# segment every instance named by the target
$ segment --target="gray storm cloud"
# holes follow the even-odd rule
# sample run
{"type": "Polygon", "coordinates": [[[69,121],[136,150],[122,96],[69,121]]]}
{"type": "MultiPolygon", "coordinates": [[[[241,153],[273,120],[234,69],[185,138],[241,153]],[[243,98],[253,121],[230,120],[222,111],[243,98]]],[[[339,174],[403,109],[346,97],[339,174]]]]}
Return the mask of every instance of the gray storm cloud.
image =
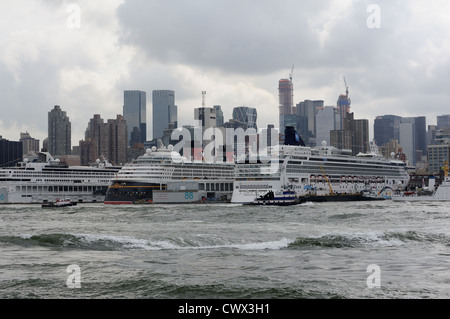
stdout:
{"type": "Polygon", "coordinates": [[[450,2],[439,0],[431,2],[349,0],[345,1],[247,0],[184,1],[180,0],[154,1],[143,0],[34,2],[20,1],[0,4],[2,15],[0,22],[0,93],[2,97],[0,125],[0,135],[10,139],[18,139],[19,131],[28,130],[39,138],[45,138],[47,127],[47,112],[56,104],[61,104],[73,122],[73,143],[77,143],[94,113],[102,114],[102,118],[112,118],[122,111],[122,90],[135,89],[150,91],[154,89],[175,89],[182,123],[191,120],[194,108],[200,105],[200,91],[207,89],[210,103],[225,105],[228,109],[242,104],[258,107],[262,127],[273,120],[277,105],[277,81],[286,76],[294,63],[295,103],[308,99],[323,99],[327,105],[335,104],[338,95],[344,92],[343,75],[349,80],[353,109],[358,117],[373,120],[374,116],[394,113],[401,116],[427,115],[429,124],[435,122],[435,116],[450,113],[448,106],[449,95],[446,82],[450,69],[450,22],[446,15],[450,8],[450,2]],[[81,10],[81,27],[75,31],[67,27],[67,7],[77,3],[81,10]],[[380,8],[381,28],[369,28],[368,21],[372,13],[367,10],[372,3],[380,8]]]}

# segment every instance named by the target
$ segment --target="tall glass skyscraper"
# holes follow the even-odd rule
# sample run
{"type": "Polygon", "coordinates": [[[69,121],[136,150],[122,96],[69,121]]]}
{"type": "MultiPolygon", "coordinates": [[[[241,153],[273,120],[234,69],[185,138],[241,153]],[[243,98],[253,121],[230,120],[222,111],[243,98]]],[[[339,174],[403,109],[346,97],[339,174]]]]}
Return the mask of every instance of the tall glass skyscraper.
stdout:
{"type": "Polygon", "coordinates": [[[216,127],[222,127],[224,124],[224,117],[223,112],[220,105],[214,105],[214,109],[216,110],[216,127]]]}
{"type": "Polygon", "coordinates": [[[316,143],[319,147],[324,140],[328,144],[326,145],[331,145],[330,132],[336,128],[336,119],[338,116],[337,109],[332,106],[326,106],[317,110],[316,121],[316,143]]]}
{"type": "Polygon", "coordinates": [[[154,90],[152,94],[153,116],[153,139],[157,139],[163,136],[164,130],[169,127],[169,123],[173,123],[175,128],[179,127],[178,126],[177,106],[175,104],[175,92],[172,90],[154,90]]]}
{"type": "Polygon", "coordinates": [[[374,138],[377,145],[380,146],[386,145],[388,143],[392,140],[400,141],[400,127],[401,117],[394,115],[386,115],[382,116],[375,117],[374,124],[374,138]]]}
{"type": "Polygon", "coordinates": [[[233,119],[238,121],[247,125],[248,128],[256,129],[254,130],[257,131],[257,112],[256,108],[242,106],[240,107],[235,107],[233,110],[233,119]]]}
{"type": "Polygon", "coordinates": [[[128,145],[132,147],[137,143],[142,143],[146,142],[147,138],[146,109],[146,92],[142,91],[134,90],[124,91],[124,98],[123,115],[127,125],[128,139],[128,145]]]}

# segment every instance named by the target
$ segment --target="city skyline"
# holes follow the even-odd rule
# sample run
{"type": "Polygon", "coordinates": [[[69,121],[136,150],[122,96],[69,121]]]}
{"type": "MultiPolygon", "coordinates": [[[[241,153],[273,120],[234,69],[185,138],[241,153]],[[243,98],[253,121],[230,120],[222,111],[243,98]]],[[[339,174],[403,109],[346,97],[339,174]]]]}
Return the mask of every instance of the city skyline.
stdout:
{"type": "MultiPolygon", "coordinates": [[[[376,122],[379,118],[390,117],[394,117],[403,118],[399,115],[392,113],[388,114],[381,114],[377,115],[374,119],[362,119],[356,115],[358,120],[368,120],[370,128],[369,132],[370,136],[370,142],[374,141],[376,136],[375,128],[376,122]]],[[[450,114],[438,114],[433,124],[430,124],[427,117],[423,116],[417,116],[417,118],[425,118],[425,126],[428,131],[428,126],[435,126],[439,124],[439,121],[447,123],[450,114]]],[[[198,107],[193,110],[192,118],[185,123],[179,123],[179,127],[183,127],[181,126],[196,124],[198,120],[195,115],[198,110],[204,107],[198,107]]],[[[297,104],[297,108],[306,102],[312,103],[316,103],[320,102],[323,108],[334,108],[336,113],[340,109],[336,106],[330,105],[324,106],[324,100],[316,101],[306,100],[297,104]]],[[[225,117],[225,121],[233,120],[233,113],[235,113],[237,109],[244,108],[248,108],[254,110],[254,112],[258,112],[258,108],[241,106],[236,106],[231,108],[231,112],[232,116],[229,118],[225,117]]],[[[71,147],[78,146],[80,141],[84,140],[84,136],[85,132],[83,130],[81,139],[74,141],[72,137],[72,143],[71,147]]],[[[17,134],[20,138],[8,138],[5,136],[3,136],[4,139],[12,141],[18,141],[21,137],[24,132],[18,131],[17,134]]],[[[32,134],[34,139],[38,140],[42,143],[47,139],[48,139],[48,135],[40,138],[38,138],[31,133],[26,130],[26,134],[32,134]]],[[[93,117],[98,116],[104,116],[101,114],[94,112],[89,119],[85,121],[88,126],[93,117]]],[[[206,106],[203,108],[212,109],[217,109],[218,107],[221,112],[223,111],[219,105],[215,105],[213,106],[206,106]]],[[[61,106],[55,105],[53,109],[49,108],[48,114],[56,109],[61,110],[61,106]]],[[[139,92],[145,94],[147,92],[136,90],[126,90],[123,92],[139,92]]],[[[69,134],[78,136],[80,132],[75,132],[75,135],[72,128],[69,134]]],[[[268,125],[274,126],[275,130],[280,128],[275,124],[269,123],[268,125]]],[[[161,92],[165,91],[175,93],[174,91],[170,90],[155,90],[161,92]]],[[[153,119],[151,117],[148,125],[152,126],[153,119]]],[[[258,128],[258,132],[261,130],[267,129],[267,126],[265,127],[258,128]]],[[[64,110],[64,116],[70,117],[70,115],[64,110]]],[[[146,142],[150,141],[154,138],[147,137],[146,142]]],[[[307,135],[304,133],[300,135],[305,139],[307,135]]],[[[117,116],[123,116],[122,112],[115,115],[117,116]]],[[[256,123],[257,127],[259,122],[257,118],[256,123]]],[[[274,118],[274,123],[278,120],[274,118]]],[[[412,117],[403,117],[406,118],[414,118],[412,117]]],[[[72,120],[68,125],[72,124],[72,120]]],[[[283,133],[279,130],[280,134],[283,133]]],[[[285,125],[291,125],[290,123],[285,125]]],[[[47,131],[50,129],[47,127],[47,131]]],[[[378,142],[377,145],[381,145],[378,142]]],[[[41,143],[41,148],[43,146],[41,143]]]]}
{"type": "MultiPolygon", "coordinates": [[[[446,85],[445,77],[450,69],[448,36],[450,27],[446,14],[450,4],[444,1],[435,1],[430,4],[399,1],[376,1],[379,11],[371,11],[373,1],[293,1],[283,0],[279,2],[259,1],[217,3],[198,1],[188,2],[160,2],[136,0],[89,1],[31,2],[20,0],[13,3],[2,3],[2,45],[0,51],[1,104],[0,135],[9,140],[18,140],[20,132],[28,132],[42,142],[47,136],[46,112],[54,105],[61,105],[72,121],[72,146],[81,141],[87,123],[93,114],[100,114],[105,118],[113,118],[122,113],[123,90],[134,89],[148,92],[168,88],[177,92],[178,126],[193,124],[193,110],[201,106],[201,91],[208,91],[207,106],[222,105],[225,121],[232,118],[232,109],[243,104],[258,109],[258,127],[279,124],[272,116],[279,108],[278,81],[292,74],[294,89],[294,105],[305,100],[324,100],[326,105],[335,105],[338,96],[345,93],[344,76],[347,81],[352,101],[352,111],[358,119],[369,119],[372,140],[374,119],[381,115],[392,114],[404,117],[426,116],[428,125],[435,125],[437,116],[450,113],[448,105],[450,98],[446,85]],[[174,21],[168,25],[166,12],[170,12],[174,21]]],[[[147,133],[152,131],[151,102],[147,101],[147,133]]]]}

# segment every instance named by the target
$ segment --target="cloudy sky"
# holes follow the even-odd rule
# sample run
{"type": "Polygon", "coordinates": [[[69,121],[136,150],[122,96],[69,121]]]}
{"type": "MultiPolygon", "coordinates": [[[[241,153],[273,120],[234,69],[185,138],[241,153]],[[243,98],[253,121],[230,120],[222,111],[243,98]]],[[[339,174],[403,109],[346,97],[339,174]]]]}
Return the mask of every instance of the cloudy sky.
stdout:
{"type": "Polygon", "coordinates": [[[47,114],[56,104],[66,111],[72,123],[72,145],[78,145],[93,114],[99,114],[106,120],[123,113],[123,90],[142,90],[147,92],[148,139],[152,139],[151,128],[152,115],[151,90],[168,89],[175,90],[180,125],[193,124],[194,108],[202,106],[202,91],[207,91],[206,106],[221,105],[226,119],[232,118],[232,107],[245,105],[258,108],[258,127],[278,123],[278,80],[288,77],[294,64],[293,76],[295,103],[308,99],[325,101],[325,105],[335,106],[338,96],[345,92],[344,75],[348,84],[355,118],[368,119],[372,126],[375,116],[390,114],[405,116],[427,116],[427,124],[436,124],[436,115],[450,114],[450,2],[446,0],[422,1],[418,0],[159,0],[18,0],[0,2],[0,135],[10,140],[18,140],[20,132],[27,132],[42,141],[47,135],[47,114]]]}

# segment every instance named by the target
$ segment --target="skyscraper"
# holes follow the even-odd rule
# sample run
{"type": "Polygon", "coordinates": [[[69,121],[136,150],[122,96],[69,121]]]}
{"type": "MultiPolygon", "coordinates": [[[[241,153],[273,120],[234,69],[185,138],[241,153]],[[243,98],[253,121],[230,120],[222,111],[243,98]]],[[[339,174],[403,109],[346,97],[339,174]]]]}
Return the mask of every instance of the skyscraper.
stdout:
{"type": "Polygon", "coordinates": [[[99,157],[105,157],[108,161],[121,166],[127,162],[127,126],[123,116],[118,114],[115,120],[108,120],[106,124],[97,113],[89,122],[85,135],[85,140],[80,142],[80,149],[81,165],[88,165],[95,162],[99,157]]]}
{"type": "Polygon", "coordinates": [[[220,105],[215,105],[214,108],[216,111],[216,127],[222,127],[224,124],[224,117],[223,112],[220,105]]]}
{"type": "Polygon", "coordinates": [[[30,134],[28,132],[24,133],[20,132],[20,140],[18,141],[22,142],[23,146],[23,155],[27,155],[29,154],[36,153],[35,154],[39,152],[39,140],[37,139],[32,138],[30,134]]]}
{"type": "Polygon", "coordinates": [[[23,156],[23,149],[22,142],[11,141],[4,139],[0,135],[0,167],[11,167],[16,165],[22,160],[23,156]]]}
{"type": "Polygon", "coordinates": [[[125,120],[122,115],[117,115],[115,119],[109,119],[105,125],[107,124],[109,141],[107,157],[110,161],[118,165],[124,165],[127,161],[127,139],[126,141],[127,133],[127,125],[125,120]]]}
{"type": "Polygon", "coordinates": [[[401,118],[400,116],[390,115],[386,115],[382,116],[379,116],[375,118],[374,125],[374,137],[375,141],[378,146],[382,146],[389,143],[390,141],[395,140],[399,141],[399,130],[401,118]]]}
{"type": "Polygon", "coordinates": [[[172,90],[155,90],[152,92],[153,118],[152,122],[153,124],[153,139],[161,138],[164,134],[164,130],[169,128],[169,123],[173,123],[175,128],[179,127],[178,126],[177,106],[175,104],[175,92],[172,90]]]}
{"type": "Polygon", "coordinates": [[[335,130],[337,113],[335,108],[331,106],[326,106],[317,110],[316,121],[316,144],[319,145],[324,141],[329,145],[331,145],[330,134],[331,130],[335,130]]]}
{"type": "Polygon", "coordinates": [[[450,115],[440,115],[442,116],[437,116],[437,125],[436,129],[438,130],[443,129],[447,127],[450,127],[450,115]]]}
{"type": "Polygon", "coordinates": [[[406,143],[405,145],[400,141],[401,146],[403,146],[404,150],[408,157],[408,159],[413,166],[416,162],[420,161],[422,156],[427,154],[426,129],[426,117],[422,116],[423,117],[403,117],[400,121],[400,125],[404,123],[409,123],[413,124],[412,129],[413,130],[409,132],[414,136],[410,137],[406,136],[410,128],[403,128],[404,137],[400,134],[400,140],[406,143]]]}
{"type": "MultiPolygon", "coordinates": [[[[427,153],[427,132],[426,117],[424,116],[418,116],[420,117],[415,117],[415,123],[416,145],[416,151],[421,152],[421,155],[426,155],[427,153]]],[[[416,158],[419,162],[420,158],[420,157],[416,158]]]]}
{"type": "Polygon", "coordinates": [[[366,119],[355,119],[351,122],[352,138],[352,152],[355,156],[360,153],[366,153],[370,151],[369,134],[369,121],[366,119]]]}
{"type": "Polygon", "coordinates": [[[324,106],[324,101],[320,100],[310,101],[312,100],[304,100],[306,101],[298,103],[296,108],[297,116],[297,130],[307,145],[311,146],[315,146],[316,130],[316,115],[319,109],[322,109],[324,106]]]}
{"type": "Polygon", "coordinates": [[[292,78],[288,79],[281,79],[279,82],[279,112],[280,132],[284,132],[285,124],[285,120],[284,115],[291,115],[293,112],[293,98],[294,100],[293,91],[293,85],[292,78]]]}
{"type": "Polygon", "coordinates": [[[201,107],[199,108],[195,108],[194,111],[194,119],[202,129],[204,133],[204,131],[210,128],[216,127],[216,109],[214,108],[205,107],[201,107]]]}
{"type": "Polygon", "coordinates": [[[132,147],[137,143],[143,143],[147,140],[146,99],[146,92],[142,91],[134,90],[124,91],[124,98],[123,115],[127,125],[128,145],[132,147]]]}
{"type": "Polygon", "coordinates": [[[253,129],[257,132],[257,112],[256,108],[242,106],[240,107],[235,107],[233,110],[233,119],[245,124],[246,124],[249,129],[253,129]]]}
{"type": "Polygon", "coordinates": [[[416,149],[417,141],[416,143],[415,124],[415,118],[402,118],[400,125],[400,141],[399,139],[400,144],[403,148],[404,153],[405,153],[410,164],[414,166],[416,163],[416,149]]]}
{"type": "Polygon", "coordinates": [[[338,99],[337,103],[337,107],[339,114],[339,120],[337,129],[340,130],[344,130],[348,129],[345,125],[348,113],[349,114],[350,113],[351,101],[348,94],[348,89],[346,93],[347,94],[341,94],[338,99]]]}
{"type": "Polygon", "coordinates": [[[65,112],[61,110],[60,106],[56,105],[48,114],[48,152],[53,155],[71,155],[71,123],[65,112]]]}

